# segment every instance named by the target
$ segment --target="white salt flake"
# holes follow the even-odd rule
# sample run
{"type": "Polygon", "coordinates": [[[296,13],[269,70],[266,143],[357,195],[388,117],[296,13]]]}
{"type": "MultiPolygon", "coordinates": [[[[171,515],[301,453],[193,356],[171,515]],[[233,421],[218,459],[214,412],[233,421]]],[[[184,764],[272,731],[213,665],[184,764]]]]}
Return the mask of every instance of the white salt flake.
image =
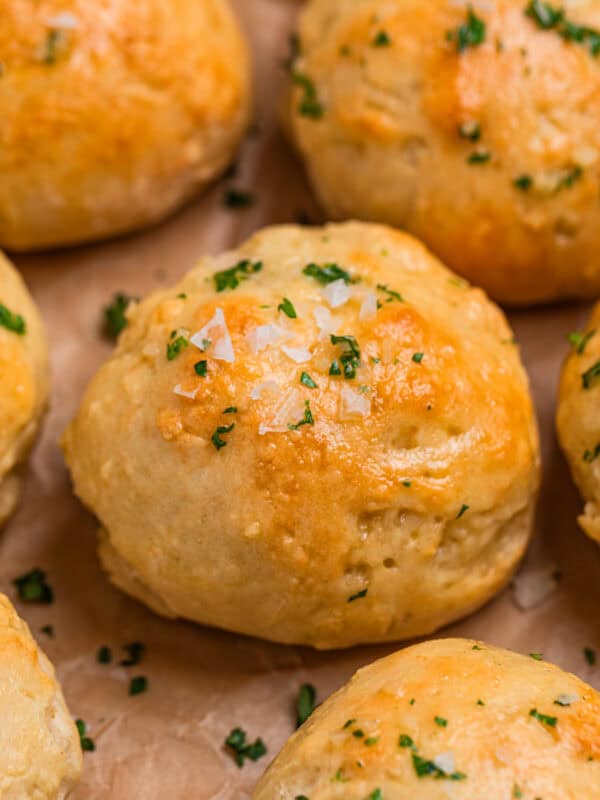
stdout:
{"type": "Polygon", "coordinates": [[[378,307],[378,300],[375,292],[368,292],[365,296],[360,308],[359,317],[362,320],[370,318],[376,314],[378,307]]]}
{"type": "Polygon", "coordinates": [[[190,399],[195,399],[198,389],[191,391],[186,391],[182,388],[180,384],[178,384],[174,387],[173,391],[176,395],[190,399]]]}
{"type": "Polygon", "coordinates": [[[282,345],[281,349],[292,360],[297,363],[304,363],[311,360],[312,356],[311,351],[306,348],[300,348],[289,347],[285,345],[282,345]]]}
{"type": "Polygon", "coordinates": [[[362,417],[366,417],[370,414],[371,408],[371,401],[368,394],[356,391],[346,386],[342,386],[340,401],[340,417],[342,420],[356,418],[357,416],[362,417]]]}
{"type": "Polygon", "coordinates": [[[337,330],[338,325],[334,320],[329,309],[323,306],[318,306],[313,311],[313,313],[317,326],[321,332],[326,335],[333,333],[337,330]]]}
{"type": "Polygon", "coordinates": [[[210,321],[190,338],[190,342],[199,349],[203,351],[212,346],[211,356],[216,359],[231,363],[235,362],[235,357],[232,342],[223,311],[221,308],[217,308],[214,315],[210,321]]]}
{"type": "Polygon", "coordinates": [[[279,385],[275,380],[268,380],[258,384],[254,386],[250,394],[250,398],[253,400],[261,399],[263,392],[269,392],[273,393],[281,391],[279,385]]]}
{"type": "Polygon", "coordinates": [[[259,435],[263,435],[270,432],[283,432],[289,430],[289,425],[294,423],[303,416],[304,410],[304,405],[299,391],[294,389],[286,394],[276,409],[272,419],[266,423],[260,423],[259,428],[259,435]]]}
{"type": "Polygon", "coordinates": [[[79,22],[75,16],[68,12],[61,12],[47,19],[47,25],[52,28],[64,30],[73,30],[79,28],[79,22]]]}
{"type": "Polygon", "coordinates": [[[291,334],[284,328],[274,323],[270,323],[254,328],[246,337],[250,348],[254,354],[262,351],[267,347],[277,342],[283,338],[289,338],[291,334]]]}
{"type": "Polygon", "coordinates": [[[333,308],[339,307],[345,304],[349,299],[351,295],[351,289],[344,279],[339,279],[328,284],[322,291],[322,293],[327,303],[333,308]]]}
{"type": "Polygon", "coordinates": [[[445,774],[450,775],[456,771],[455,764],[455,759],[452,752],[447,752],[439,755],[432,759],[433,762],[438,769],[442,770],[445,774]]]}

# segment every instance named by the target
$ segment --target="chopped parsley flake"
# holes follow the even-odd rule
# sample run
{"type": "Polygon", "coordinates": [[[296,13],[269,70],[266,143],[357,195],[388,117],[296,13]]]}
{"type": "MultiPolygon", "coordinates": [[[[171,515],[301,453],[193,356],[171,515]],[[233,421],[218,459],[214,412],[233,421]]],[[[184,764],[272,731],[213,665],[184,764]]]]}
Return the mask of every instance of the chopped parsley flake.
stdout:
{"type": "Polygon", "coordinates": [[[480,706],[485,706],[485,702],[480,699],[477,700],[477,705],[480,706]]]}
{"type": "Polygon", "coordinates": [[[46,581],[46,573],[42,570],[38,568],[34,569],[13,580],[13,584],[16,586],[19,598],[22,602],[49,604],[53,602],[54,596],[53,590],[46,581]]]}
{"type": "Polygon", "coordinates": [[[531,0],[524,13],[529,17],[542,29],[547,31],[555,30],[563,39],[587,46],[591,55],[596,58],[600,53],[600,31],[592,28],[574,23],[567,19],[563,8],[554,6],[541,0],[531,0]]]}
{"type": "Polygon", "coordinates": [[[539,712],[535,708],[530,710],[529,715],[530,716],[538,720],[541,724],[546,725],[550,727],[556,727],[557,723],[557,717],[546,715],[539,712]]]}
{"type": "Polygon", "coordinates": [[[227,414],[236,413],[238,412],[238,408],[235,406],[231,406],[224,409],[223,414],[227,414]]]}
{"type": "Polygon", "coordinates": [[[535,653],[530,653],[529,656],[534,660],[539,661],[543,661],[543,656],[541,653],[537,653],[533,652],[535,653]]]}
{"type": "Polygon", "coordinates": [[[101,646],[97,652],[96,659],[98,663],[103,664],[107,664],[111,663],[112,659],[112,654],[111,649],[107,646],[101,646]]]}
{"type": "Polygon", "coordinates": [[[235,428],[235,423],[232,423],[228,426],[218,426],[215,432],[211,435],[211,440],[214,446],[217,451],[226,446],[227,442],[221,438],[222,435],[230,432],[235,428]]]}
{"type": "Polygon", "coordinates": [[[513,790],[512,797],[515,798],[523,798],[523,793],[521,789],[516,784],[513,786],[513,790]]]}
{"type": "Polygon", "coordinates": [[[600,443],[595,446],[594,450],[585,449],[583,456],[583,461],[587,463],[591,463],[595,461],[600,455],[600,443]]]}
{"type": "Polygon", "coordinates": [[[245,760],[257,761],[266,754],[267,749],[261,738],[257,738],[253,743],[247,743],[247,734],[242,728],[234,728],[227,737],[224,743],[226,747],[232,752],[235,762],[240,768],[244,766],[245,760]]]}
{"type": "Polygon", "coordinates": [[[337,782],[349,782],[351,779],[343,776],[343,771],[341,767],[339,767],[332,779],[332,781],[337,782]]]}
{"type": "Polygon", "coordinates": [[[137,695],[143,693],[147,690],[148,686],[148,680],[146,676],[136,676],[131,678],[129,688],[129,695],[132,696],[137,695]]]}
{"type": "Polygon", "coordinates": [[[310,407],[309,401],[307,400],[304,405],[305,405],[304,415],[302,419],[297,423],[293,424],[289,424],[288,427],[291,430],[297,430],[301,427],[305,425],[314,425],[314,419],[310,407]]]}
{"type": "Polygon", "coordinates": [[[54,628],[52,625],[48,624],[41,627],[39,630],[50,638],[54,638],[54,628]]]}
{"type": "Polygon", "coordinates": [[[402,295],[398,292],[389,288],[386,284],[377,284],[377,289],[381,291],[388,296],[385,302],[389,303],[394,301],[399,302],[404,302],[402,295]]]}
{"type": "Polygon", "coordinates": [[[207,376],[207,360],[200,360],[194,364],[194,370],[197,375],[203,377],[207,376]]]}
{"type": "Polygon", "coordinates": [[[416,352],[418,353],[414,353],[412,357],[412,361],[418,364],[420,364],[422,361],[424,357],[424,353],[420,352],[416,352]]]}
{"type": "Polygon", "coordinates": [[[300,115],[314,119],[321,119],[324,113],[324,109],[318,98],[317,91],[314,82],[305,74],[294,70],[291,74],[292,81],[303,90],[303,94],[298,105],[297,110],[300,115]]]}
{"type": "Polygon", "coordinates": [[[365,738],[364,742],[365,746],[372,746],[376,744],[379,740],[379,736],[373,736],[365,738]]]}
{"type": "Polygon", "coordinates": [[[226,207],[232,209],[238,209],[250,207],[254,202],[254,196],[250,193],[231,188],[224,193],[223,202],[226,207]]]}
{"type": "Polygon", "coordinates": [[[333,345],[340,345],[344,347],[344,351],[338,360],[332,362],[329,372],[330,375],[343,375],[345,379],[354,379],[356,376],[356,371],[360,363],[360,349],[355,337],[348,335],[337,336],[332,334],[330,340],[333,345]]]}
{"type": "Polygon", "coordinates": [[[296,713],[297,717],[296,722],[296,728],[300,727],[314,711],[316,704],[316,690],[314,686],[310,684],[305,684],[300,687],[296,701],[296,713]]]}
{"type": "Polygon", "coordinates": [[[25,319],[19,314],[13,313],[4,305],[0,302],[0,327],[3,327],[12,332],[18,335],[25,335],[27,329],[25,319]]]}
{"type": "Polygon", "coordinates": [[[131,302],[135,301],[139,298],[129,296],[122,292],[115,294],[111,303],[104,308],[104,331],[106,336],[115,340],[128,324],[126,312],[131,302]]]}
{"type": "Polygon", "coordinates": [[[463,138],[473,142],[479,141],[481,137],[481,127],[479,123],[475,121],[471,121],[461,124],[458,128],[459,135],[463,138]]]}
{"type": "Polygon", "coordinates": [[[47,65],[52,65],[56,63],[58,56],[58,50],[65,37],[64,31],[53,29],[48,32],[41,56],[41,61],[47,65]]]}
{"type": "Polygon", "coordinates": [[[414,741],[409,735],[405,734],[401,734],[399,738],[398,743],[399,747],[404,748],[414,748],[414,741]]]}
{"type": "Polygon", "coordinates": [[[441,727],[447,727],[448,722],[447,719],[438,716],[434,716],[434,720],[437,725],[441,727]]]}
{"type": "Polygon", "coordinates": [[[261,271],[263,266],[262,261],[253,262],[247,258],[239,262],[228,269],[216,272],[213,276],[216,291],[221,292],[229,289],[232,290],[238,287],[242,281],[247,279],[250,275],[261,271]]]}
{"type": "Polygon", "coordinates": [[[585,333],[575,332],[569,333],[567,337],[568,341],[574,349],[578,355],[583,354],[588,343],[596,333],[595,328],[585,333]]]}
{"type": "Polygon", "coordinates": [[[282,312],[287,316],[292,319],[297,319],[297,313],[293,304],[289,299],[284,297],[282,302],[278,306],[278,311],[282,312]]]}
{"type": "Polygon", "coordinates": [[[120,665],[127,667],[136,665],[140,663],[145,653],[145,645],[141,642],[135,642],[129,643],[123,646],[123,650],[128,654],[127,657],[120,661],[120,665]]]}
{"type": "Polygon", "coordinates": [[[582,383],[583,389],[588,390],[595,384],[598,377],[600,377],[600,361],[598,361],[582,374],[582,383]]]}
{"type": "Polygon", "coordinates": [[[456,517],[457,521],[459,519],[469,510],[470,506],[466,504],[463,504],[456,517]]]}
{"type": "Polygon", "coordinates": [[[77,719],[75,722],[76,726],[79,736],[80,740],[80,744],[82,751],[87,752],[93,752],[95,749],[95,743],[90,737],[86,736],[87,727],[85,722],[81,719],[77,719]]]}
{"type": "Polygon", "coordinates": [[[367,596],[368,592],[368,587],[364,589],[363,589],[352,595],[348,598],[347,603],[351,603],[359,599],[361,599],[367,596]]]}
{"type": "Polygon", "coordinates": [[[583,651],[586,662],[591,666],[595,665],[597,660],[597,656],[596,651],[592,648],[586,647],[583,651]]]}
{"type": "Polygon", "coordinates": [[[467,163],[473,165],[479,165],[487,163],[491,160],[491,155],[490,151],[484,150],[478,150],[473,152],[469,155],[467,159],[467,163]]]}
{"type": "Polygon", "coordinates": [[[323,285],[326,285],[340,279],[342,280],[349,285],[352,281],[350,274],[336,263],[326,263],[321,265],[314,263],[310,263],[304,267],[303,274],[313,278],[323,285]]]}
{"type": "Polygon", "coordinates": [[[571,188],[583,175],[583,169],[578,165],[577,165],[568,169],[558,182],[554,191],[558,192],[562,190],[571,188]]]}
{"type": "Polygon", "coordinates": [[[526,174],[519,175],[513,182],[513,185],[521,191],[526,192],[530,190],[533,185],[533,179],[530,175],[526,174]]]}
{"type": "Polygon", "coordinates": [[[381,29],[376,35],[372,41],[372,46],[377,47],[385,47],[391,45],[391,40],[387,32],[381,29]]]}
{"type": "Polygon", "coordinates": [[[383,800],[383,795],[380,788],[377,788],[371,792],[365,799],[366,800],[383,800]]]}
{"type": "Polygon", "coordinates": [[[438,766],[431,760],[427,760],[419,756],[417,753],[413,752],[412,757],[412,761],[415,772],[419,778],[428,777],[432,777],[436,779],[448,779],[457,781],[466,779],[467,776],[463,773],[457,771],[448,773],[438,766]]]}
{"type": "Polygon", "coordinates": [[[189,346],[189,341],[186,335],[177,335],[178,331],[173,331],[170,336],[170,340],[167,344],[166,349],[166,354],[167,360],[171,361],[175,359],[183,350],[189,346]]]}
{"type": "Polygon", "coordinates": [[[449,32],[447,38],[452,41],[456,41],[458,51],[461,53],[470,48],[474,48],[484,43],[486,38],[486,26],[485,22],[476,16],[472,7],[469,7],[467,13],[467,20],[458,28],[456,32],[449,32]]]}
{"type": "Polygon", "coordinates": [[[300,383],[308,388],[312,389],[317,388],[317,384],[307,372],[302,372],[300,379],[300,383]]]}

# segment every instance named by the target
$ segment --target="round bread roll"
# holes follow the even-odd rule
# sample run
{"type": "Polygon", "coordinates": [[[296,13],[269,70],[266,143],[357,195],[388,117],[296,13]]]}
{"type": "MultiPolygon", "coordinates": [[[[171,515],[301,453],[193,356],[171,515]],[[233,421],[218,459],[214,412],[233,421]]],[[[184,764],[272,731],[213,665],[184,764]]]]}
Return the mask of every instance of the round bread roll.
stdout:
{"type": "Polygon", "coordinates": [[[82,757],[78,732],[67,708],[52,665],[34,641],[26,624],[18,615],[7,598],[0,593],[0,714],[2,721],[0,728],[0,795],[11,800],[61,800],[67,796],[79,777],[82,767],[82,757]]]}
{"type": "Polygon", "coordinates": [[[449,266],[504,303],[522,305],[568,297],[598,296],[600,289],[600,61],[600,4],[594,0],[548,4],[535,0],[456,1],[437,0],[309,0],[299,22],[299,54],[292,66],[293,87],[289,116],[293,137],[306,161],[312,183],[327,213],[334,219],[357,218],[398,225],[419,237],[449,266]]]}
{"type": "Polygon", "coordinates": [[[254,791],[253,800],[443,800],[457,800],[526,798],[530,800],[595,800],[600,794],[600,694],[581,680],[555,666],[480,643],[459,639],[449,639],[423,643],[395,653],[360,670],[350,682],[326,701],[288,742],[254,791]]]}
{"type": "Polygon", "coordinates": [[[505,584],[521,556],[529,536],[538,478],[538,442],[526,377],[504,316],[482,294],[454,277],[411,237],[380,226],[350,223],[319,228],[284,226],[265,229],[232,252],[203,260],[174,288],[153,294],[136,308],[114,354],[96,375],[63,441],[76,492],[102,523],[101,557],[114,582],[164,615],[179,616],[276,641],[330,648],[424,634],[479,607],[505,584]]]}
{"type": "Polygon", "coordinates": [[[0,253],[0,526],[15,507],[19,494],[18,466],[26,456],[32,444],[46,406],[49,386],[48,373],[48,357],[45,333],[37,310],[21,278],[13,267],[0,253]]]}
{"type": "Polygon", "coordinates": [[[79,0],[0,0],[0,107],[3,111],[0,138],[0,245],[20,251],[82,242],[122,233],[160,220],[219,174],[231,160],[249,119],[249,64],[247,51],[227,0],[146,0],[140,3],[123,0],[105,0],[101,3],[79,0]]]}
{"type": "Polygon", "coordinates": [[[569,463],[574,478],[586,502],[584,512],[579,518],[580,525],[589,536],[600,543],[600,416],[599,411],[600,387],[600,303],[595,309],[585,332],[570,334],[573,349],[564,366],[560,385],[557,415],[557,425],[559,440],[569,463]]]}

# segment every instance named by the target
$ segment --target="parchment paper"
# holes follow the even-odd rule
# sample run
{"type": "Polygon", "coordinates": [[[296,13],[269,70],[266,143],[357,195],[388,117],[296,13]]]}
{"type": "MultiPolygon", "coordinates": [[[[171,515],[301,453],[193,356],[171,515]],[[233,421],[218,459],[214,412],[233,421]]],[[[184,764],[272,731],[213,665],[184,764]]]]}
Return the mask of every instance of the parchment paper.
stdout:
{"type": "MultiPolygon", "coordinates": [[[[170,285],[205,252],[217,252],[236,243],[266,223],[294,221],[299,211],[319,220],[299,166],[277,129],[277,100],[285,77],[279,65],[288,52],[288,36],[298,7],[289,0],[238,0],[235,4],[253,45],[258,89],[257,114],[259,131],[247,139],[240,156],[238,174],[156,229],[110,243],[58,253],[15,258],[43,311],[52,348],[53,392],[51,409],[29,467],[21,509],[0,536],[0,588],[14,598],[13,579],[36,565],[46,570],[57,597],[51,606],[16,605],[57,667],[72,714],[85,720],[97,751],[85,755],[84,777],[74,796],[77,800],[159,800],[240,800],[248,798],[260,774],[294,728],[293,702],[298,688],[304,681],[315,684],[320,701],[345,682],[356,668],[395,649],[391,646],[360,648],[342,652],[318,653],[301,648],[279,646],[189,624],[162,620],[109,585],[95,556],[95,523],[74,498],[56,440],[76,408],[84,386],[111,348],[98,334],[102,309],[118,289],[138,296],[158,286],[170,285]],[[239,769],[221,745],[234,726],[242,726],[252,738],[261,735],[268,747],[267,757],[239,769]],[[123,643],[142,641],[148,650],[142,663],[132,668],[96,663],[98,646],[109,645],[120,660],[123,643]],[[255,204],[245,211],[224,209],[222,199],[226,185],[255,192],[255,204]],[[148,692],[128,697],[129,678],[141,674],[149,678],[148,692]],[[55,627],[54,639],[39,630],[49,623],[55,627]]],[[[526,653],[538,652],[600,688],[600,666],[588,666],[581,650],[587,646],[600,648],[600,550],[579,531],[574,520],[581,506],[555,442],[553,423],[557,377],[566,346],[564,334],[582,324],[589,309],[573,306],[510,314],[535,391],[543,444],[544,476],[535,541],[525,564],[555,562],[563,574],[557,590],[540,608],[524,613],[515,608],[510,589],[468,620],[443,631],[441,635],[468,635],[526,653]]]]}

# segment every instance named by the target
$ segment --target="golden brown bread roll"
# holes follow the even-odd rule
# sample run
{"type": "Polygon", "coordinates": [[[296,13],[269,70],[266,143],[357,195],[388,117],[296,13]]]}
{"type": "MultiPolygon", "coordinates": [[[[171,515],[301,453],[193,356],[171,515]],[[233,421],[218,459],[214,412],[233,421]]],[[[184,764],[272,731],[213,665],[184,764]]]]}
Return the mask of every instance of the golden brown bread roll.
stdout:
{"type": "Polygon", "coordinates": [[[125,232],[161,219],[220,173],[230,161],[247,124],[249,113],[249,68],[247,51],[227,0],[147,0],[142,3],[112,0],[99,3],[82,0],[0,0],[0,109],[0,246],[22,250],[82,242],[125,232]]]}
{"type": "Polygon", "coordinates": [[[557,415],[557,426],[560,443],[569,463],[574,478],[586,502],[583,514],[579,518],[580,525],[590,537],[600,542],[600,414],[599,410],[600,386],[600,305],[595,308],[585,332],[571,334],[573,348],[564,365],[559,392],[557,415]]]}
{"type": "Polygon", "coordinates": [[[470,3],[466,0],[309,0],[299,23],[299,56],[292,65],[293,87],[288,115],[293,136],[305,160],[312,183],[330,217],[367,219],[400,226],[418,236],[449,266],[503,302],[522,305],[569,297],[598,296],[600,290],[600,65],[600,4],[595,0],[564,4],[506,0],[470,3]]]}
{"type": "Polygon", "coordinates": [[[48,371],[48,357],[45,333],[37,310],[21,278],[12,265],[0,254],[0,526],[14,509],[19,495],[19,478],[17,472],[20,462],[24,459],[32,444],[46,406],[49,388],[48,371]]]}
{"type": "Polygon", "coordinates": [[[62,693],[51,664],[32,638],[26,623],[19,617],[7,598],[0,593],[0,718],[0,797],[12,800],[63,800],[79,778],[83,764],[78,733],[65,704],[62,693]]]}
{"type": "Polygon", "coordinates": [[[329,698],[288,742],[257,786],[252,800],[448,800],[508,800],[519,797],[528,800],[594,800],[600,796],[600,695],[591,687],[553,665],[473,641],[452,639],[427,642],[398,652],[361,669],[346,686],[329,698]]]}
{"type": "Polygon", "coordinates": [[[482,292],[457,279],[411,237],[381,226],[351,223],[320,228],[285,226],[265,229],[231,252],[204,259],[174,288],[154,293],[135,309],[114,353],[92,381],[63,442],[77,495],[98,515],[102,528],[100,555],[114,582],[164,615],[178,616],[269,639],[331,648],[424,634],[479,607],[505,584],[522,554],[529,536],[538,479],[538,439],[526,378],[506,319],[482,292]]]}

